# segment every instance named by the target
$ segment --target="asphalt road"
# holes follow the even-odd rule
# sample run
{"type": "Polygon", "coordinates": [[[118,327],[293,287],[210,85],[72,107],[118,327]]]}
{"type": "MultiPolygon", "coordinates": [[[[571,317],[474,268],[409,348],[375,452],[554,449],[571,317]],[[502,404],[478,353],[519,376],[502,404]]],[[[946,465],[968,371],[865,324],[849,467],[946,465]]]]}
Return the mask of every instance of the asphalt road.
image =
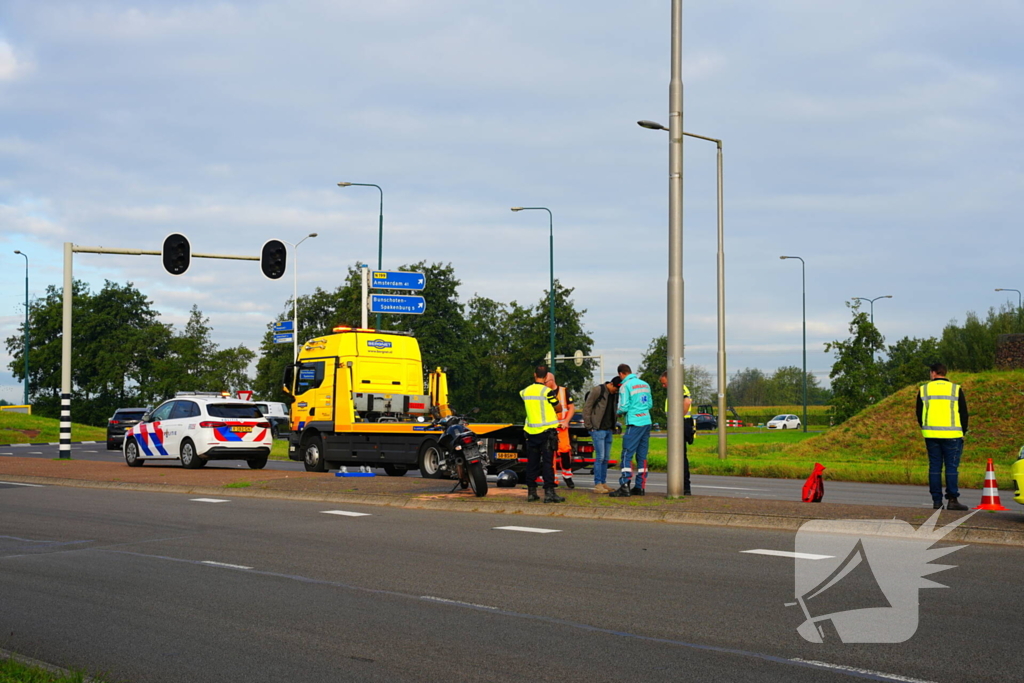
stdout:
{"type": "MultiPolygon", "coordinates": [[[[1020,549],[969,545],[944,561],[958,567],[932,577],[950,589],[920,591],[920,623],[915,636],[902,644],[807,643],[795,632],[804,617],[794,602],[794,563],[809,561],[743,552],[748,550],[793,551],[794,535],[787,532],[408,510],[347,505],[336,515],[323,503],[225,498],[209,503],[185,495],[0,485],[0,647],[66,667],[79,667],[133,683],[196,681],[522,681],[823,681],[868,680],[965,681],[1019,680],[1024,626],[1018,612],[1024,601],[1020,549]],[[495,529],[511,525],[551,531],[543,533],[495,529]]],[[[869,599],[854,585],[850,597],[869,599]]]]}
{"type": "MultiPolygon", "coordinates": [[[[696,475],[692,477],[693,495],[708,495],[756,499],[797,501],[801,499],[802,480],[696,475]]],[[[829,502],[851,504],[932,508],[931,497],[926,487],[825,481],[825,500],[829,502]]],[[[123,461],[120,451],[107,451],[103,443],[90,444],[73,444],[72,458],[113,462],[123,461]]],[[[0,456],[59,458],[59,448],[55,445],[41,446],[17,446],[0,448],[0,456]]],[[[647,487],[649,491],[662,493],[666,491],[666,474],[653,472],[649,477],[647,487]]],[[[981,490],[961,489],[961,502],[971,507],[981,503],[981,490]]],[[[303,470],[301,463],[286,461],[269,461],[267,468],[303,470]]],[[[593,476],[587,471],[576,473],[576,484],[585,488],[593,488],[593,476]]],[[[249,468],[244,461],[214,461],[208,467],[249,468]]],[[[609,485],[616,486],[619,471],[613,469],[608,476],[609,485]]],[[[1003,504],[1009,507],[1016,505],[1008,494],[1003,504]]],[[[419,476],[415,471],[406,476],[419,476]]],[[[377,472],[383,476],[383,470],[377,472]]]]}

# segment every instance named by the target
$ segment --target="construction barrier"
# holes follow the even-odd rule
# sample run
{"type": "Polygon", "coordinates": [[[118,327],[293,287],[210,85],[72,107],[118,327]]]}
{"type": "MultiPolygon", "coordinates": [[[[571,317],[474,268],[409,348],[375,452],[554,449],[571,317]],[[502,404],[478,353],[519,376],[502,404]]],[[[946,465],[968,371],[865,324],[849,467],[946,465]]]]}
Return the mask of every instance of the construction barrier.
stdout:
{"type": "Polygon", "coordinates": [[[726,421],[726,427],[744,427],[742,420],[736,420],[730,419],[726,421]]]}

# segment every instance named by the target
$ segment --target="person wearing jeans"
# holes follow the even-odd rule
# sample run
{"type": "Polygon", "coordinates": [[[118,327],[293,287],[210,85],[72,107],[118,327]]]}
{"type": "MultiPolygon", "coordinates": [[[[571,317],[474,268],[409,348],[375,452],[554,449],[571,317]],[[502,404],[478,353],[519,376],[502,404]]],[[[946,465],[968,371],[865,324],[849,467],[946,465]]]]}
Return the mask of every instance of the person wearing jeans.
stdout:
{"type": "Polygon", "coordinates": [[[584,426],[589,430],[594,448],[594,491],[598,493],[609,493],[613,490],[607,486],[606,477],[616,423],[617,394],[621,379],[616,376],[610,382],[593,387],[587,397],[583,411],[584,426]]]}
{"type": "Polygon", "coordinates": [[[936,363],[929,367],[931,380],[920,387],[916,404],[916,417],[922,431],[929,459],[929,485],[934,510],[943,508],[942,485],[943,468],[946,476],[946,510],[966,511],[968,507],[958,502],[958,469],[964,443],[964,436],[968,431],[969,414],[965,394],[961,386],[953,383],[946,378],[947,369],[943,363],[936,363]]]}
{"type": "Polygon", "coordinates": [[[651,416],[652,398],[650,385],[633,373],[627,364],[619,364],[618,369],[621,380],[617,413],[624,416],[626,423],[626,431],[623,437],[620,470],[619,488],[608,495],[612,497],[629,497],[633,495],[644,495],[647,472],[647,459],[650,433],[652,424],[651,416]],[[632,476],[631,467],[634,456],[636,457],[636,476],[632,490],[630,484],[632,476]]]}

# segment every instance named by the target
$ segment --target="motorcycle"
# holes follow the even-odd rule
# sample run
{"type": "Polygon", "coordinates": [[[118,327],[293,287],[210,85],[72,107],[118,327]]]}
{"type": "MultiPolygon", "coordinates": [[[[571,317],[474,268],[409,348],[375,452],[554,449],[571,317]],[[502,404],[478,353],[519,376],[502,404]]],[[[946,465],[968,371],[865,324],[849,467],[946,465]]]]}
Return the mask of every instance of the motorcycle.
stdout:
{"type": "Polygon", "coordinates": [[[438,442],[440,454],[438,465],[439,474],[445,474],[459,481],[453,489],[459,487],[463,489],[470,488],[477,497],[484,497],[489,492],[485,471],[489,463],[489,455],[486,448],[479,438],[467,425],[467,420],[464,416],[452,415],[435,421],[433,426],[444,429],[444,433],[438,442]]]}

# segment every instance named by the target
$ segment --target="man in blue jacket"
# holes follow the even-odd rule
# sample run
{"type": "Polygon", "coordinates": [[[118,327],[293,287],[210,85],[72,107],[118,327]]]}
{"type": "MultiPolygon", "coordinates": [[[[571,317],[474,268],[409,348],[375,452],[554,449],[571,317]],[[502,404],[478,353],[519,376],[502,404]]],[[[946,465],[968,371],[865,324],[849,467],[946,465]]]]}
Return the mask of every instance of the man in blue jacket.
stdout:
{"type": "Polygon", "coordinates": [[[647,459],[652,421],[651,417],[652,397],[650,385],[638,378],[627,364],[619,364],[618,369],[619,376],[622,380],[619,391],[618,415],[625,417],[626,429],[623,436],[620,466],[620,487],[608,495],[612,497],[628,497],[632,495],[644,495],[647,472],[647,459]],[[636,473],[635,486],[631,489],[631,466],[634,454],[636,458],[636,473]]]}

